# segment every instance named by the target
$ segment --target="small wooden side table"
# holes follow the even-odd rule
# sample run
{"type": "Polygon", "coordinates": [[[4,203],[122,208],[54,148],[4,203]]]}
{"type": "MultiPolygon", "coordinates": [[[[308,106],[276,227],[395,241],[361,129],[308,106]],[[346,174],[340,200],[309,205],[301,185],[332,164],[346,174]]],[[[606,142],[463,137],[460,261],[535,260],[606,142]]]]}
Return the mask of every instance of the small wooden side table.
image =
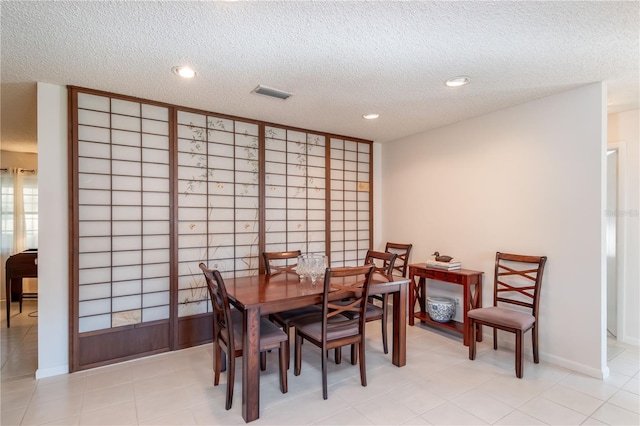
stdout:
{"type": "MultiPolygon", "coordinates": [[[[470,333],[467,312],[471,309],[482,307],[482,278],[483,272],[479,271],[464,269],[449,271],[441,269],[427,267],[425,263],[409,264],[410,289],[409,294],[409,325],[413,326],[416,318],[422,322],[432,326],[439,327],[462,334],[464,346],[468,346],[470,333]],[[453,320],[443,323],[432,320],[427,312],[426,299],[426,279],[435,280],[463,286],[463,300],[462,304],[463,314],[463,323],[453,320]],[[420,311],[415,311],[415,302],[419,303],[420,311]]],[[[478,325],[476,331],[477,341],[482,341],[481,325],[478,325]]]]}

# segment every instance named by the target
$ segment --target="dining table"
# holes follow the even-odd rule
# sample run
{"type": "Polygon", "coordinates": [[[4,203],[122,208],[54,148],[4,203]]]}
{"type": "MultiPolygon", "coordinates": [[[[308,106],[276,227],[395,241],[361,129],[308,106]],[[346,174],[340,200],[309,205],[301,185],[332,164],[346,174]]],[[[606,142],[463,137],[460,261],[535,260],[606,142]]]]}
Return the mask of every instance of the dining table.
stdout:
{"type": "MultiPolygon", "coordinates": [[[[260,332],[260,318],[264,315],[321,303],[324,289],[324,279],[319,279],[313,284],[307,279],[301,280],[296,273],[281,273],[276,275],[260,275],[224,278],[230,303],[243,312],[242,398],[242,415],[246,423],[259,419],[260,405],[260,352],[259,348],[260,332]]],[[[370,286],[369,294],[391,294],[393,306],[392,325],[392,363],[400,368],[406,364],[407,287],[410,281],[402,277],[393,277],[391,281],[384,275],[373,273],[370,286]]]]}

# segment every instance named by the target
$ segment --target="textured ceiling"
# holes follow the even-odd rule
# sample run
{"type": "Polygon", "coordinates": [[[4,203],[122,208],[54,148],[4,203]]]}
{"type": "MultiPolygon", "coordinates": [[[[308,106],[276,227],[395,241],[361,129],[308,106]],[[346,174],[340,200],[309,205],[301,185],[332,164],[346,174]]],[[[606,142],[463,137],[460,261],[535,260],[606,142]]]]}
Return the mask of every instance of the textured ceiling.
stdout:
{"type": "Polygon", "coordinates": [[[3,149],[11,149],[12,142],[22,143],[7,129],[5,110],[14,104],[13,93],[24,94],[36,81],[98,89],[226,114],[385,142],[597,81],[608,82],[610,113],[639,107],[639,60],[640,2],[560,2],[332,2],[201,2],[179,1],[153,2],[1,2],[1,14],[3,149]],[[286,102],[250,93],[259,84],[294,93],[286,102]],[[194,80],[182,80],[171,72],[172,66],[190,64],[199,72],[194,80]],[[445,78],[467,74],[472,82],[466,87],[451,90],[443,85],[445,78]],[[369,122],[360,116],[373,111],[381,118],[369,122]]]}

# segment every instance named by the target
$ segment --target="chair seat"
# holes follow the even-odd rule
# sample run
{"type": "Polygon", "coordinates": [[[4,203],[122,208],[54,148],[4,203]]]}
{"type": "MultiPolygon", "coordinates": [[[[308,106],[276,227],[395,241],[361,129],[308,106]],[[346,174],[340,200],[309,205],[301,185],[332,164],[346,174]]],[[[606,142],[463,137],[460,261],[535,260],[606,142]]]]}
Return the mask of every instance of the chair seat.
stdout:
{"type": "MultiPolygon", "coordinates": [[[[320,315],[303,318],[303,319],[295,323],[296,328],[299,332],[308,336],[318,341],[322,339],[322,312],[320,315]]],[[[327,340],[332,340],[359,334],[358,324],[351,323],[350,325],[343,327],[329,328],[327,331],[327,340]]],[[[334,324],[346,321],[350,319],[341,314],[331,317],[326,321],[330,324],[334,324]]]]}
{"type": "Polygon", "coordinates": [[[469,310],[467,314],[469,318],[480,321],[483,321],[510,328],[518,329],[525,331],[531,328],[535,322],[535,317],[530,314],[506,308],[494,306],[488,307],[469,310]]]}
{"type": "MultiPolygon", "coordinates": [[[[268,349],[277,348],[282,341],[286,341],[288,337],[284,331],[280,328],[266,319],[261,318],[260,325],[260,350],[263,351],[268,349]]],[[[234,332],[234,338],[237,350],[243,348],[243,317],[242,313],[236,309],[232,309],[231,314],[234,332]]]]}
{"type": "Polygon", "coordinates": [[[288,324],[295,320],[308,316],[321,314],[321,306],[316,305],[312,305],[280,312],[275,313],[271,315],[273,319],[282,324],[288,324]]]}
{"type": "MultiPolygon", "coordinates": [[[[367,303],[365,317],[367,321],[375,319],[381,319],[384,312],[383,308],[372,303],[367,303]]],[[[359,312],[349,311],[351,312],[345,312],[342,314],[349,318],[359,318],[359,312]]],[[[350,303],[350,302],[336,302],[339,304],[343,304],[350,303]]]]}

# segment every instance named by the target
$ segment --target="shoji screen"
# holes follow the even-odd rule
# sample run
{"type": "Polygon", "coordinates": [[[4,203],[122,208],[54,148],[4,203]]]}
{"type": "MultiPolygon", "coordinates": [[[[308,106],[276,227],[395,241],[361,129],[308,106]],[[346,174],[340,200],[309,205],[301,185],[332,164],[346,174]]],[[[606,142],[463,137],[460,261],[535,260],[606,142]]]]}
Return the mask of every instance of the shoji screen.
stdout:
{"type": "Polygon", "coordinates": [[[330,186],[330,228],[331,254],[330,259],[332,266],[354,266],[362,263],[372,243],[371,202],[371,145],[342,139],[330,138],[330,173],[331,177],[330,186]]]}
{"type": "Polygon", "coordinates": [[[195,110],[87,89],[70,87],[70,104],[71,272],[72,371],[211,341],[212,328],[211,311],[206,285],[198,265],[202,262],[221,271],[224,277],[256,275],[260,272],[260,251],[296,250],[329,255],[332,265],[353,265],[361,263],[371,243],[371,142],[195,110]]]}
{"type": "Polygon", "coordinates": [[[326,254],[326,182],[325,155],[326,137],[284,128],[267,126],[265,130],[265,251],[280,251],[299,250],[303,253],[311,253],[326,254]]]}
{"type": "Polygon", "coordinates": [[[259,190],[258,125],[207,115],[178,111],[178,313],[179,317],[209,312],[207,287],[198,265],[201,261],[222,272],[224,276],[244,276],[257,274],[259,266],[259,190]]]}
{"type": "Polygon", "coordinates": [[[168,346],[168,322],[170,315],[170,201],[169,109],[165,107],[79,92],[77,98],[77,160],[75,177],[77,186],[76,200],[77,270],[77,329],[80,339],[85,338],[87,350],[82,352],[79,361],[83,364],[99,363],[110,358],[126,357],[131,354],[128,349],[113,345],[111,329],[129,330],[146,323],[165,323],[152,332],[167,335],[140,349],[149,353],[168,346]],[[97,345],[98,335],[109,335],[108,339],[97,345]]]}

